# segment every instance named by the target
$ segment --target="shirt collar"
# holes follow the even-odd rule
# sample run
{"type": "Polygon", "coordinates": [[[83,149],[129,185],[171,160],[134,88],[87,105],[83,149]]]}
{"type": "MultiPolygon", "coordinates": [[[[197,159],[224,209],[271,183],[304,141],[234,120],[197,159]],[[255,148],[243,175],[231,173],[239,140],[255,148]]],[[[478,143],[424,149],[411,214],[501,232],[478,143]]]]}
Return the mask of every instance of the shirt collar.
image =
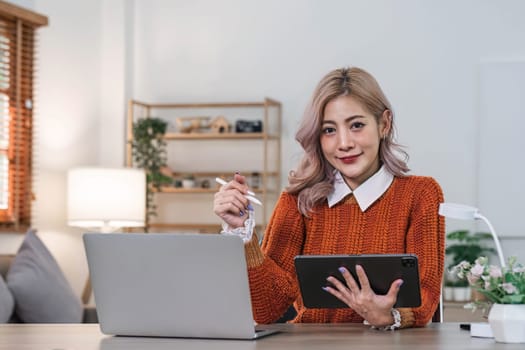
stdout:
{"type": "Polygon", "coordinates": [[[383,165],[378,171],[358,187],[356,190],[352,191],[348,185],[347,185],[339,171],[335,171],[334,189],[327,197],[329,207],[332,207],[341,201],[349,194],[353,193],[354,196],[360,208],[363,212],[370,206],[383,194],[384,194],[391,184],[393,180],[393,176],[383,165]]]}

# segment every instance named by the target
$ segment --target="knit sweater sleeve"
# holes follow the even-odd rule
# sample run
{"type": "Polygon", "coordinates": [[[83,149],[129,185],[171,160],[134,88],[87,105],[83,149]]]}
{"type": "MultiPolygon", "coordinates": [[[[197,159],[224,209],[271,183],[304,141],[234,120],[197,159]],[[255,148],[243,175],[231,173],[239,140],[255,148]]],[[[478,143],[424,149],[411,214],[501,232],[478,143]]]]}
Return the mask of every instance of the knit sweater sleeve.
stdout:
{"type": "Polygon", "coordinates": [[[283,192],[277,203],[265,233],[261,247],[255,238],[245,246],[251,293],[252,306],[255,322],[260,323],[272,323],[280,318],[297,297],[299,292],[295,274],[294,257],[301,252],[304,239],[304,224],[302,215],[297,211],[297,197],[283,192]]]}
{"type": "Polygon", "coordinates": [[[403,326],[424,326],[430,321],[439,302],[444,266],[444,249],[445,233],[444,218],[438,214],[439,204],[444,201],[441,188],[433,178],[421,177],[422,181],[418,185],[419,190],[415,191],[416,201],[411,214],[411,222],[406,237],[406,251],[418,255],[422,302],[420,307],[409,309],[400,309],[402,320],[413,321],[413,325],[403,322],[403,326]]]}

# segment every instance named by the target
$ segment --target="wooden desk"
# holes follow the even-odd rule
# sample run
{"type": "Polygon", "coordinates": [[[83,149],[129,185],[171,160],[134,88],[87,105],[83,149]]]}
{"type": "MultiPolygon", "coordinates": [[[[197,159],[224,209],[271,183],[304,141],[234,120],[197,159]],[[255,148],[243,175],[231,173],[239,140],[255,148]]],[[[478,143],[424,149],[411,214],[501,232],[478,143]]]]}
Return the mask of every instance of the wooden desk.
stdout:
{"type": "Polygon", "coordinates": [[[284,324],[267,326],[271,328],[277,328],[284,331],[255,341],[245,340],[218,340],[161,338],[121,337],[106,336],[101,333],[97,324],[74,324],[70,325],[50,324],[0,324],[0,349],[42,350],[47,349],[74,350],[158,350],[171,349],[198,350],[203,349],[226,350],[253,350],[276,349],[296,350],[313,349],[345,350],[352,349],[391,349],[416,350],[485,349],[524,349],[524,344],[509,344],[497,343],[492,339],[471,337],[468,331],[459,330],[459,323],[435,323],[425,328],[409,329],[387,332],[373,330],[366,326],[359,324],[322,325],[312,324],[304,324],[294,325],[284,324]]]}

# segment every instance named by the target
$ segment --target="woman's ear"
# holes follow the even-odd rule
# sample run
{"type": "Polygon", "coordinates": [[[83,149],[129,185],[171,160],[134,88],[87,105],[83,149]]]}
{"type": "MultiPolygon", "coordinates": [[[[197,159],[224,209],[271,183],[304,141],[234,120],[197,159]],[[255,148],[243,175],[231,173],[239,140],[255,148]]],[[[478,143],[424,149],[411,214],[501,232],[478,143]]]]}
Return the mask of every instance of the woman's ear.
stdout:
{"type": "Polygon", "coordinates": [[[385,109],[380,119],[379,125],[379,129],[381,138],[386,138],[390,131],[392,122],[392,115],[390,110],[389,109],[385,109]]]}

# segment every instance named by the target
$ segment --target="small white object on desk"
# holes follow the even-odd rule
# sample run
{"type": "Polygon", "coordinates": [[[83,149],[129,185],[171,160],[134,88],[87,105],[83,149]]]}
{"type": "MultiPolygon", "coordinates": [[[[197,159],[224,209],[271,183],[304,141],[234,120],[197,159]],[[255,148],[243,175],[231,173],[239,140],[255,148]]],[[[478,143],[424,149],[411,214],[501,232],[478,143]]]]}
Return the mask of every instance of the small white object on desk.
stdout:
{"type": "Polygon", "coordinates": [[[471,337],[494,338],[492,337],[494,337],[489,323],[483,322],[476,322],[470,324],[470,331],[471,337]]]}
{"type": "MultiPolygon", "coordinates": [[[[251,191],[247,191],[248,194],[243,196],[252,202],[261,206],[262,206],[262,202],[258,199],[255,197],[255,193],[251,191]]],[[[222,185],[225,185],[229,182],[227,182],[221,178],[217,177],[216,176],[215,181],[218,183],[222,185]]]]}

